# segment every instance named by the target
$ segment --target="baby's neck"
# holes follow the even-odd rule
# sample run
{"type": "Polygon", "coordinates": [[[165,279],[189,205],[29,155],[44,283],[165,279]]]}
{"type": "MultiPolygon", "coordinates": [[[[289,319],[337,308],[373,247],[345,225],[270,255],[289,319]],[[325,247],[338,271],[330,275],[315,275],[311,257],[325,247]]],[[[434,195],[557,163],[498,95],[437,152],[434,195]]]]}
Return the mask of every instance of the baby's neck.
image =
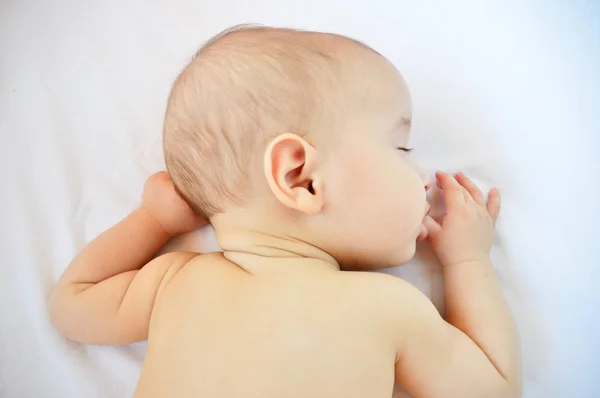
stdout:
{"type": "Polygon", "coordinates": [[[269,274],[281,272],[293,272],[309,270],[340,271],[339,265],[330,262],[315,258],[299,257],[269,257],[252,253],[227,250],[223,252],[223,256],[247,272],[254,275],[265,274],[269,274]]]}
{"type": "Polygon", "coordinates": [[[225,257],[251,274],[286,270],[290,269],[319,268],[334,270],[341,270],[338,262],[331,256],[320,248],[286,232],[270,230],[266,232],[261,229],[265,227],[254,223],[250,228],[238,222],[234,224],[226,222],[224,218],[216,220],[211,220],[216,233],[217,239],[225,257]]]}

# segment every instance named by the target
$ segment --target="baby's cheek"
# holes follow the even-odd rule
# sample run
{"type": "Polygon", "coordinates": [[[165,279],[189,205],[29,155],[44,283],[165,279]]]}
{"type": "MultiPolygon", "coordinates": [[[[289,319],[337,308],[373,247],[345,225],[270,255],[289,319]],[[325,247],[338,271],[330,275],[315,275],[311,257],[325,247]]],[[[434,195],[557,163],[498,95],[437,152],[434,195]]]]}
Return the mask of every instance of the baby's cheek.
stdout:
{"type": "Polygon", "coordinates": [[[409,244],[404,247],[404,250],[399,259],[400,264],[404,264],[413,259],[416,253],[416,240],[412,240],[409,244]]]}
{"type": "Polygon", "coordinates": [[[419,232],[426,210],[427,203],[426,198],[426,193],[424,187],[419,188],[414,186],[405,188],[399,195],[396,219],[398,220],[402,229],[402,233],[412,237],[412,235],[419,232]]]}

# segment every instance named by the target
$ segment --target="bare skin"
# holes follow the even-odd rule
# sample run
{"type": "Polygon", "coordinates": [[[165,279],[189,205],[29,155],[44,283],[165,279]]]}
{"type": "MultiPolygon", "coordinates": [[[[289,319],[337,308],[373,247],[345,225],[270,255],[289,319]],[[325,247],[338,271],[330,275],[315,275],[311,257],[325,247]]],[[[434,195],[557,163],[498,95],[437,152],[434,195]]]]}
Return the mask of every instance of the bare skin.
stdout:
{"type": "MultiPolygon", "coordinates": [[[[415,397],[518,397],[517,372],[511,367],[514,360],[495,348],[506,345],[506,336],[495,337],[494,321],[485,314],[492,309],[501,314],[506,310],[489,264],[482,260],[448,265],[445,269],[448,305],[457,327],[444,321],[427,298],[411,285],[391,276],[364,272],[344,272],[326,260],[299,258],[248,258],[246,269],[224,258],[222,254],[168,253],[146,263],[171,236],[188,231],[202,224],[176,196],[166,173],[152,176],[146,185],[144,205],[88,245],[74,260],[63,276],[51,298],[50,307],[53,324],[69,338],[90,344],[125,344],[149,338],[148,350],[135,397],[196,396],[232,397],[391,397],[395,380],[415,397]],[[490,323],[490,328],[477,324],[478,318],[490,323]],[[469,308],[478,299],[480,309],[469,308]],[[494,352],[493,363],[486,352],[494,352]]],[[[452,176],[442,174],[440,184],[448,192],[466,192],[452,176]]],[[[458,177],[463,184],[473,189],[466,177],[458,177]]]]}
{"type": "Polygon", "coordinates": [[[272,269],[249,274],[218,254],[195,257],[172,281],[156,305],[150,325],[150,342],[136,397],[190,396],[250,397],[391,397],[393,388],[396,351],[392,347],[400,347],[404,338],[395,325],[401,318],[410,319],[410,315],[390,308],[392,295],[405,300],[418,293],[398,280],[378,274],[355,272],[341,272],[317,261],[295,260],[282,261],[284,266],[294,268],[283,273],[272,269]]]}
{"type": "Polygon", "coordinates": [[[520,352],[513,318],[493,273],[489,256],[496,220],[500,211],[500,196],[496,189],[485,195],[464,175],[436,174],[436,183],[444,192],[446,213],[439,223],[429,217],[426,193],[432,183],[408,155],[412,108],[407,86],[398,71],[382,56],[361,46],[348,48],[340,83],[323,106],[333,122],[301,135],[285,130],[269,140],[262,158],[248,166],[247,181],[254,188],[243,204],[223,204],[223,210],[210,218],[223,254],[171,253],[152,258],[170,238],[203,226],[203,222],[176,192],[170,176],[163,172],[152,176],[145,185],[140,208],[88,244],[68,266],[49,300],[52,324],[69,339],[88,344],[120,345],[148,339],[148,349],[135,397],[288,398],[391,397],[395,382],[415,398],[503,398],[520,396],[520,352]],[[428,240],[443,266],[447,312],[444,319],[422,293],[399,278],[365,271],[400,265],[413,258],[417,239],[428,240]]]}

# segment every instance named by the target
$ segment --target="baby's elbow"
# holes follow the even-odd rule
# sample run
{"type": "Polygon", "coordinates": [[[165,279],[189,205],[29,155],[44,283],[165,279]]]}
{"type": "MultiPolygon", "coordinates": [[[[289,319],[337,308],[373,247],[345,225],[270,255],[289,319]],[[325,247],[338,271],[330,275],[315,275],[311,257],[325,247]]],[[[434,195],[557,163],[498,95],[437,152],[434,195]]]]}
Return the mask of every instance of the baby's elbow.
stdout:
{"type": "Polygon", "coordinates": [[[521,389],[520,384],[515,383],[511,380],[504,380],[502,383],[494,388],[494,393],[489,395],[499,398],[521,398],[521,389]]]}
{"type": "Polygon", "coordinates": [[[480,375],[481,381],[480,388],[473,389],[469,392],[473,395],[468,395],[469,397],[478,398],[482,397],[497,398],[521,398],[521,385],[514,379],[509,377],[507,378],[497,372],[489,373],[486,376],[480,375]]]}
{"type": "Polygon", "coordinates": [[[512,398],[521,398],[522,394],[522,379],[520,371],[520,367],[515,364],[513,366],[505,367],[502,375],[502,385],[499,390],[503,392],[497,395],[501,397],[512,398]]]}
{"type": "Polygon", "coordinates": [[[67,330],[66,326],[65,307],[66,307],[65,302],[69,298],[65,297],[64,287],[57,285],[53,290],[48,300],[47,305],[48,314],[50,323],[60,334],[65,335],[67,330]]]}
{"type": "Polygon", "coordinates": [[[77,326],[78,322],[74,313],[73,309],[76,304],[76,294],[70,285],[58,283],[54,288],[48,300],[47,305],[48,315],[50,324],[63,336],[69,339],[69,340],[78,341],[77,326]]]}
{"type": "Polygon", "coordinates": [[[522,396],[522,389],[521,380],[512,379],[507,381],[506,386],[506,397],[509,398],[521,398],[522,396]]]}
{"type": "Polygon", "coordinates": [[[50,296],[47,303],[49,322],[60,335],[69,340],[78,343],[92,345],[121,345],[133,342],[127,335],[123,335],[121,328],[114,326],[124,323],[117,319],[116,313],[93,304],[85,294],[81,294],[91,286],[82,284],[66,284],[57,286],[50,296]]]}

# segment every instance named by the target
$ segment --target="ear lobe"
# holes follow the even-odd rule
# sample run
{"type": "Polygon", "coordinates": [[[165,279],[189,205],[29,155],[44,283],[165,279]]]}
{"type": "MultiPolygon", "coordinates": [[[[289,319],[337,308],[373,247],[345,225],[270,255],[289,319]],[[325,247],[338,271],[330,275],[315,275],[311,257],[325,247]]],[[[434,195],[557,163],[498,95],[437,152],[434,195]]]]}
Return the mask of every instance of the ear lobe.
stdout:
{"type": "Polygon", "coordinates": [[[316,161],[315,150],[311,145],[298,135],[288,133],[277,136],[267,147],[264,158],[264,171],[270,188],[277,199],[285,206],[299,211],[306,214],[314,214],[320,211],[323,206],[316,161]]]}

